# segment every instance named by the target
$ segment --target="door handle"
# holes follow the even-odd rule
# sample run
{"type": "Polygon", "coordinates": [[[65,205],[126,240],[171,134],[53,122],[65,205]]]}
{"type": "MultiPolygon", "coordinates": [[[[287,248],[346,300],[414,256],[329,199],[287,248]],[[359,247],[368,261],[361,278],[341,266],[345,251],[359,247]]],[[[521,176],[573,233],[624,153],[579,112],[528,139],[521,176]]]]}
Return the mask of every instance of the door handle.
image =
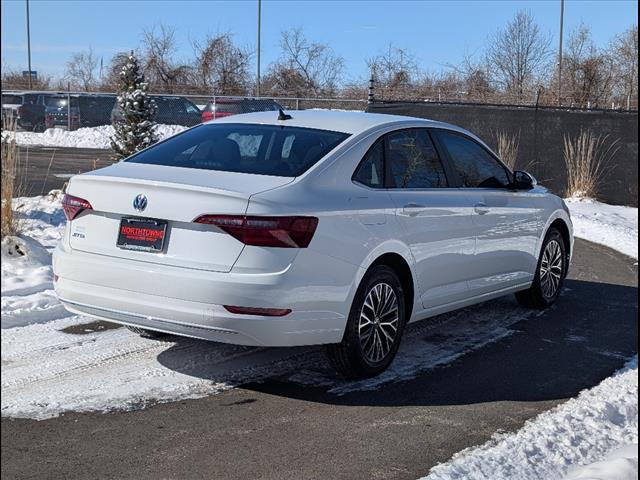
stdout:
{"type": "Polygon", "coordinates": [[[485,203],[481,202],[474,205],[474,210],[476,214],[483,215],[488,214],[490,210],[485,203]]]}
{"type": "Polygon", "coordinates": [[[403,206],[403,214],[410,216],[415,216],[426,209],[427,208],[425,205],[414,203],[409,203],[403,206]]]}

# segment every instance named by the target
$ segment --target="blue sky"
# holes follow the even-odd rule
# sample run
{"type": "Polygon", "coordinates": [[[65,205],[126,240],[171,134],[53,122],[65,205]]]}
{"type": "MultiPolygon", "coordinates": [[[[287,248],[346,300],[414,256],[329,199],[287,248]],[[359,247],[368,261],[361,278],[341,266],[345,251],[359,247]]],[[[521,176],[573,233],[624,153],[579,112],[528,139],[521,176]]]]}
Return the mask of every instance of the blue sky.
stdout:
{"type": "MultiPolygon", "coordinates": [[[[277,58],[279,35],[282,30],[300,26],[310,40],[326,43],[345,58],[347,80],[367,77],[365,59],[383,51],[389,42],[413,52],[422,70],[441,71],[446,65],[458,62],[464,54],[478,52],[488,36],[506,23],[519,9],[529,10],[544,30],[552,35],[557,45],[559,18],[559,0],[530,1],[290,1],[262,0],[262,63],[264,72],[268,64],[277,58]]],[[[160,23],[175,26],[182,59],[190,59],[191,41],[219,31],[234,33],[236,42],[255,49],[257,0],[219,1],[123,1],[80,0],[70,1],[30,0],[32,68],[43,73],[63,75],[66,62],[72,53],[91,47],[98,56],[103,56],[105,65],[115,52],[139,46],[142,29],[160,23]]],[[[565,27],[568,32],[582,21],[591,27],[596,44],[605,45],[612,36],[637,23],[638,5],[637,1],[598,1],[566,0],[565,5],[565,27]]],[[[26,70],[25,0],[2,0],[1,44],[2,68],[26,70]]]]}

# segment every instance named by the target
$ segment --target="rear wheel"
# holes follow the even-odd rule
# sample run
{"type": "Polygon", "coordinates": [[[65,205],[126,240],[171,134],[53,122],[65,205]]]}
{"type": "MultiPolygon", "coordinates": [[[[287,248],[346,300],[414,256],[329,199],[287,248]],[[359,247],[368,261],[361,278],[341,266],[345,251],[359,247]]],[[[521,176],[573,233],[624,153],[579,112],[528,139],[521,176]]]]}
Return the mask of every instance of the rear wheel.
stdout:
{"type": "Polygon", "coordinates": [[[395,271],[388,266],[378,265],[369,270],[363,279],[353,301],[343,339],[341,343],[327,346],[327,352],[330,362],[335,369],[344,376],[351,379],[372,377],[382,372],[390,365],[398,350],[405,323],[405,310],[403,289],[395,271]]]}
{"type": "Polygon", "coordinates": [[[546,236],[541,251],[537,266],[536,274],[531,287],[527,290],[522,291],[515,294],[519,303],[525,306],[533,308],[542,309],[546,308],[554,303],[560,295],[567,269],[566,260],[566,247],[561,234],[557,229],[551,228],[546,236]]]}
{"type": "Polygon", "coordinates": [[[157,339],[162,338],[167,336],[168,334],[161,332],[154,331],[132,326],[127,325],[126,328],[142,337],[152,339],[157,339]]]}

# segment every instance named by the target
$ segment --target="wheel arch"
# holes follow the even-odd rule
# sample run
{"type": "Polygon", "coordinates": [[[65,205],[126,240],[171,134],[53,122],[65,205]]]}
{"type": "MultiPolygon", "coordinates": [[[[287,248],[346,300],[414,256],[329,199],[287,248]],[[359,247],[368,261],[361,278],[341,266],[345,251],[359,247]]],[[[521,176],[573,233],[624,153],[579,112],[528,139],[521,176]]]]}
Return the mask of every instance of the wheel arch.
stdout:
{"type": "MultiPolygon", "coordinates": [[[[553,220],[547,229],[547,233],[551,228],[556,228],[560,233],[562,237],[565,244],[566,252],[570,259],[572,253],[572,249],[571,234],[569,228],[564,220],[560,218],[555,218],[557,219],[553,220]]],[[[545,234],[546,237],[546,231],[545,234]]]]}
{"type": "Polygon", "coordinates": [[[569,216],[564,212],[557,212],[547,220],[547,224],[543,231],[545,233],[541,236],[536,259],[540,256],[540,250],[548,232],[553,228],[557,229],[560,233],[563,240],[566,252],[566,262],[567,268],[565,271],[565,276],[568,272],[569,266],[571,262],[574,247],[573,236],[573,227],[569,216]]]}
{"type": "MultiPolygon", "coordinates": [[[[409,322],[414,309],[416,285],[416,280],[412,269],[409,262],[405,256],[395,251],[389,251],[380,254],[371,261],[363,271],[362,277],[364,277],[364,274],[373,267],[379,265],[385,265],[393,269],[397,274],[403,289],[405,300],[406,321],[409,322]]],[[[362,279],[360,277],[358,285],[362,279]]]]}

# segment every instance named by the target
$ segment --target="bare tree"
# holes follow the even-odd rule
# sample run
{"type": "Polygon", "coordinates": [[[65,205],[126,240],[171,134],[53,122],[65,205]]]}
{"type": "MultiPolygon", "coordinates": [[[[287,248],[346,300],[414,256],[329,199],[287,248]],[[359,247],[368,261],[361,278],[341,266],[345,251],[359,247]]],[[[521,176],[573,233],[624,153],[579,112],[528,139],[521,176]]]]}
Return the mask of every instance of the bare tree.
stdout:
{"type": "Polygon", "coordinates": [[[73,88],[85,91],[90,91],[96,88],[97,83],[95,74],[97,69],[98,61],[94,55],[92,49],[73,54],[71,58],[67,63],[65,77],[70,83],[73,88]]]}
{"type": "Polygon", "coordinates": [[[367,65],[376,83],[377,88],[381,88],[386,97],[409,97],[412,85],[416,82],[419,71],[415,57],[411,52],[406,49],[395,47],[390,42],[385,52],[379,54],[366,60],[367,65]]]}
{"type": "Polygon", "coordinates": [[[178,62],[175,58],[177,51],[177,43],[175,37],[175,28],[161,24],[148,29],[144,29],[143,38],[144,47],[143,56],[146,74],[150,82],[157,88],[161,89],[167,93],[175,93],[177,85],[186,83],[188,80],[190,67],[186,64],[178,62]]]}
{"type": "Polygon", "coordinates": [[[102,89],[109,91],[116,91],[119,87],[121,80],[121,73],[124,66],[128,63],[129,59],[130,53],[126,52],[117,52],[111,59],[108,65],[106,73],[102,81],[102,89]]]}
{"type": "Polygon", "coordinates": [[[590,29],[583,24],[570,33],[567,45],[567,49],[564,53],[565,65],[563,72],[563,90],[566,98],[570,100],[573,105],[584,106],[601,106],[607,103],[611,98],[613,79],[613,64],[612,57],[605,52],[599,51],[592,39],[590,29]]]}
{"type": "Polygon", "coordinates": [[[235,46],[231,33],[222,33],[215,36],[208,35],[203,42],[194,41],[193,46],[195,58],[192,70],[195,82],[205,93],[214,93],[224,95],[239,95],[246,94],[250,83],[249,69],[251,57],[251,53],[248,49],[235,46]]]}
{"type": "Polygon", "coordinates": [[[520,10],[504,29],[500,29],[496,34],[490,37],[487,52],[487,61],[495,74],[497,80],[503,84],[505,89],[508,93],[515,94],[520,101],[528,90],[534,85],[536,78],[547,64],[550,57],[550,36],[543,34],[530,13],[520,10]]]}
{"type": "Polygon", "coordinates": [[[610,47],[610,54],[614,63],[615,72],[614,87],[619,101],[629,107],[633,105],[637,108],[638,102],[638,27],[635,25],[622,34],[618,35],[613,41],[610,47]]]}
{"type": "Polygon", "coordinates": [[[457,74],[449,77],[450,80],[455,78],[458,85],[458,91],[472,101],[486,101],[496,92],[492,86],[491,81],[491,76],[486,61],[478,60],[473,54],[465,53],[460,64],[456,65],[448,65],[457,74]]]}
{"type": "Polygon", "coordinates": [[[333,52],[331,48],[326,44],[310,42],[299,27],[289,31],[282,32],[280,45],[281,49],[281,56],[279,60],[271,65],[264,83],[272,92],[298,96],[311,95],[315,96],[335,94],[344,68],[344,59],[333,52]]]}
{"type": "MultiPolygon", "coordinates": [[[[20,72],[4,68],[3,69],[1,81],[3,90],[9,90],[13,89],[20,90],[27,90],[29,87],[29,82],[27,77],[20,72]]],[[[51,87],[52,81],[51,76],[43,75],[38,72],[39,74],[36,79],[32,79],[31,86],[34,90],[47,90],[51,87]]]]}

